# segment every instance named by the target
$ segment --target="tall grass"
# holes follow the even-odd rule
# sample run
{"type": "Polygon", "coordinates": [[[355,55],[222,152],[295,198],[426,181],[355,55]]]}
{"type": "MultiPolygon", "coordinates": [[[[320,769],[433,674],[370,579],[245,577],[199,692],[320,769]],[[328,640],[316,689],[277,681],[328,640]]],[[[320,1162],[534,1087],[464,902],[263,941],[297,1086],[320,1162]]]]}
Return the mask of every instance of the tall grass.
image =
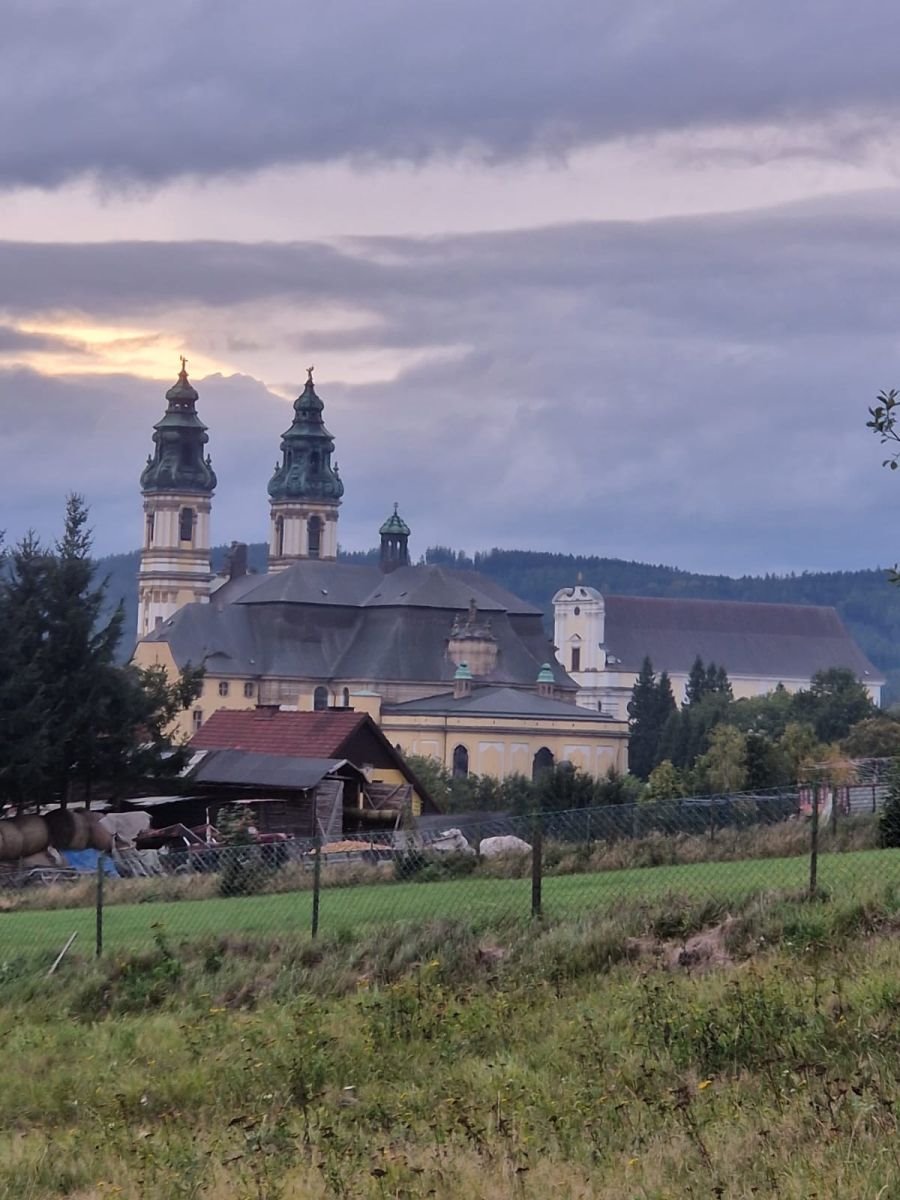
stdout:
{"type": "Polygon", "coordinates": [[[900,902],[885,888],[865,902],[753,897],[727,910],[713,901],[672,895],[654,904],[623,903],[594,918],[479,929],[459,920],[406,924],[366,935],[260,941],[227,935],[181,945],[159,930],[152,949],[95,964],[75,959],[48,981],[25,959],[0,969],[0,1200],[101,1199],[296,1200],[470,1197],[474,1200],[643,1197],[806,1200],[812,1195],[884,1200],[900,1191],[897,1097],[900,1085],[900,902]],[[729,965],[663,970],[651,950],[719,928],[726,915],[729,965]]]}

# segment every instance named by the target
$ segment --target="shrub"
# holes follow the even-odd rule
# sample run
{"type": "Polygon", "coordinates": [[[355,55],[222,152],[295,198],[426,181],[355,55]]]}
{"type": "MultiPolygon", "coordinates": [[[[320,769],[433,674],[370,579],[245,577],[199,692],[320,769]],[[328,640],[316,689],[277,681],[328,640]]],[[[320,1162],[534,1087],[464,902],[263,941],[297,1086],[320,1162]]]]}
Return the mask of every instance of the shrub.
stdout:
{"type": "Polygon", "coordinates": [[[891,767],[888,777],[888,792],[879,819],[879,836],[880,844],[884,847],[900,847],[900,766],[895,764],[891,767]]]}

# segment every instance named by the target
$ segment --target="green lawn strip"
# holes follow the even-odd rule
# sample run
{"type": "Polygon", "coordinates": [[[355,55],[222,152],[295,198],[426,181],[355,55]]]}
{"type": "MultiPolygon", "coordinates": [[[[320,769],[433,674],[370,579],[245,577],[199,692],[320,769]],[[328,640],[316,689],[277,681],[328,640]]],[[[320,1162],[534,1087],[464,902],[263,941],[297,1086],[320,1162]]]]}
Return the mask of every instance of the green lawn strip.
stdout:
{"type": "MultiPolygon", "coordinates": [[[[692,864],[546,877],[543,884],[544,910],[552,916],[589,914],[621,900],[649,901],[671,893],[736,900],[758,890],[800,890],[808,883],[808,859],[795,857],[692,864]]],[[[440,882],[367,885],[322,890],[319,930],[326,933],[382,922],[450,917],[479,924],[506,917],[515,918],[529,913],[531,882],[527,879],[465,878],[440,882]]],[[[227,934],[271,937],[310,930],[312,896],[309,891],[247,897],[108,905],[104,913],[104,946],[109,951],[138,950],[152,944],[157,926],[175,940],[227,934]]],[[[90,908],[0,913],[0,960],[58,950],[72,932],[78,931],[77,953],[93,952],[96,915],[90,908]]],[[[818,879],[837,898],[860,895],[891,882],[900,884],[900,849],[822,855],[818,879]]]]}

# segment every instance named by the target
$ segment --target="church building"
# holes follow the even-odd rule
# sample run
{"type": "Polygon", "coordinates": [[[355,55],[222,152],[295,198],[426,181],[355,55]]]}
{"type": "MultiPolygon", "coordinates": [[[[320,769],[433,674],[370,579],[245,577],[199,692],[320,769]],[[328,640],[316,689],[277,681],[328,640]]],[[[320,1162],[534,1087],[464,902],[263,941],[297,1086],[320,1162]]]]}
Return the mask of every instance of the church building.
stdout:
{"type": "Polygon", "coordinates": [[[173,675],[189,664],[205,666],[203,694],[180,724],[183,735],[195,733],[216,710],[275,706],[298,710],[351,709],[369,714],[400,751],[436,757],[454,774],[530,775],[564,760],[597,776],[627,767],[627,719],[576,702],[580,686],[557,659],[540,611],[481,574],[410,562],[410,530],[396,506],[380,527],[380,562],[372,564],[338,562],[338,518],[344,487],[333,459],[335,448],[311,372],[280,444],[280,456],[269,484],[269,564],[267,574],[248,574],[242,546],[233,548],[225,580],[213,579],[210,563],[210,511],[217,479],[206,451],[208,432],[197,412],[198,393],[189,382],[184,361],[177,382],[166,394],[167,411],[153,429],[154,450],[141,477],[146,535],[140,564],[138,638],[133,660],[141,666],[161,664],[173,675]]]}

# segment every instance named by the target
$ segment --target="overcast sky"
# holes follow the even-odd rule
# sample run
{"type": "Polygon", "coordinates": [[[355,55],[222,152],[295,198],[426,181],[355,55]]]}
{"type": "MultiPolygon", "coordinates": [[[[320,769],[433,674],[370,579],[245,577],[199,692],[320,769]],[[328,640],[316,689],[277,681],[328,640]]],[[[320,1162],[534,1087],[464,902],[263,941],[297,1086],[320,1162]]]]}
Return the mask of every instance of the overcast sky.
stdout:
{"type": "Polygon", "coordinates": [[[413,530],[414,552],[435,541],[475,551],[496,545],[592,553],[733,573],[886,565],[899,557],[900,478],[880,468],[883,453],[864,423],[878,389],[900,384],[900,77],[895,64],[900,12],[889,0],[678,0],[346,0],[330,5],[299,0],[157,0],[13,0],[4,7],[0,62],[0,528],[54,534],[67,490],[82,490],[93,508],[98,552],[130,550],[141,538],[138,478],[181,353],[187,354],[220,483],[214,506],[214,540],[264,540],[267,528],[266,484],[307,365],[313,364],[346,487],[340,538],[348,548],[369,547],[395,499],[413,530]]]}

